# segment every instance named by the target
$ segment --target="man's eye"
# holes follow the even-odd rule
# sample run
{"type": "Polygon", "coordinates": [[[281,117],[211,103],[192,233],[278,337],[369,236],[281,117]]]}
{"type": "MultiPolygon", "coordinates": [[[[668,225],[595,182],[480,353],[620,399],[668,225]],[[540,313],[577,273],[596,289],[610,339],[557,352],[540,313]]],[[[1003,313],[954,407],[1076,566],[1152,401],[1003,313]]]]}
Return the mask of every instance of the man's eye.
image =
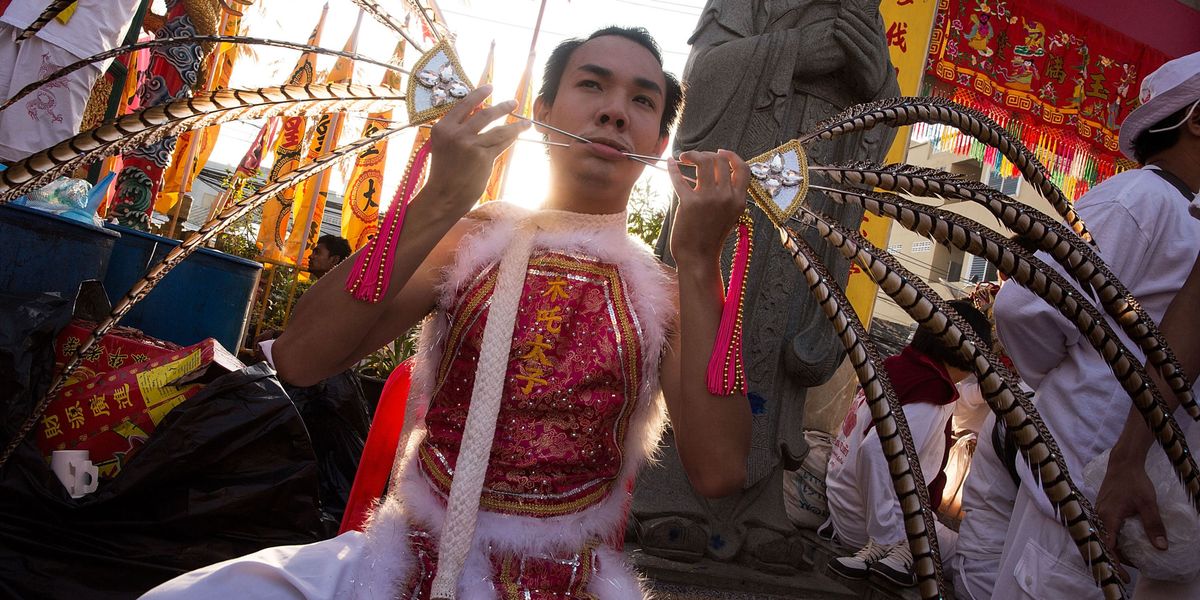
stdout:
{"type": "Polygon", "coordinates": [[[636,103],[637,102],[642,103],[646,105],[651,108],[655,107],[654,101],[650,98],[646,96],[639,96],[634,99],[636,103]]]}
{"type": "Polygon", "coordinates": [[[592,88],[599,89],[600,87],[599,83],[593,80],[581,80],[578,85],[581,87],[592,88]]]}

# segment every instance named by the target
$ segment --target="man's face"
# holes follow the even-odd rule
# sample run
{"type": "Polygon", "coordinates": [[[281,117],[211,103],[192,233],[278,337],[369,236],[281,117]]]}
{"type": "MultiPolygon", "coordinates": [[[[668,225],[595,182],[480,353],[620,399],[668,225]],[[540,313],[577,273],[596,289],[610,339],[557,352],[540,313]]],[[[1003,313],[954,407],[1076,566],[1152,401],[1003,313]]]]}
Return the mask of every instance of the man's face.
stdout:
{"type": "Polygon", "coordinates": [[[664,106],[666,83],[661,67],[650,52],[639,44],[620,36],[602,36],[586,42],[572,53],[564,71],[553,106],[547,105],[540,97],[535,107],[536,117],[542,121],[592,140],[592,145],[576,142],[560,134],[549,132],[550,140],[571,143],[569,148],[551,148],[552,161],[576,175],[613,184],[633,186],[644,166],[629,159],[620,152],[658,155],[666,147],[667,137],[659,135],[664,106]]]}
{"type": "Polygon", "coordinates": [[[324,274],[336,266],[335,257],[331,256],[327,247],[323,244],[318,244],[309,257],[308,265],[308,269],[311,273],[319,275],[324,274]]]}

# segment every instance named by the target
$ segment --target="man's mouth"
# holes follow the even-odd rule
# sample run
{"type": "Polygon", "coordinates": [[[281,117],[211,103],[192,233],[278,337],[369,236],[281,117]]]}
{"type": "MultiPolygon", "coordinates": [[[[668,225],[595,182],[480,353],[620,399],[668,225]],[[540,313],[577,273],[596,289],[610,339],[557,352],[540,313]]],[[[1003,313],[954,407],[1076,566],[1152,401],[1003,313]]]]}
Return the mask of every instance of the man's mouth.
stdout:
{"type": "Polygon", "coordinates": [[[626,146],[620,142],[610,138],[600,137],[590,138],[591,143],[587,145],[590,150],[603,157],[615,159],[625,159],[625,154],[628,150],[626,146]]]}

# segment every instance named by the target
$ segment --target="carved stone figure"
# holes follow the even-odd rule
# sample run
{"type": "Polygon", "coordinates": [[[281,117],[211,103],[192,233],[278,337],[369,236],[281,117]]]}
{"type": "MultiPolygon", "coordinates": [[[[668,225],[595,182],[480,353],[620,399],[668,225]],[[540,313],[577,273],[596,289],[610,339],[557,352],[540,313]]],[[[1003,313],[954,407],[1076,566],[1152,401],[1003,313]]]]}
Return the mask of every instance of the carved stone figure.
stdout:
{"type": "MultiPolygon", "coordinates": [[[[787,571],[798,562],[799,549],[782,506],[782,468],[797,464],[807,450],[802,436],[805,391],[828,380],[844,355],[832,328],[805,290],[802,277],[785,254],[768,219],[756,211],[752,261],[748,272],[743,337],[749,396],[755,416],[747,488],[739,495],[711,502],[693,494],[672,450],[658,468],[643,470],[632,509],[638,540],[647,552],[679,560],[697,560],[705,555],[723,561],[737,560],[763,570],[787,571]]],[[[731,149],[748,159],[786,142],[851,105],[899,95],[894,70],[890,62],[877,3],[868,0],[708,1],[690,42],[692,49],[682,77],[687,85],[687,100],[674,151],[731,149]]],[[[882,128],[813,145],[810,159],[819,165],[862,159],[882,162],[893,135],[882,128]]],[[[855,229],[862,211],[834,206],[822,194],[811,191],[808,203],[855,229]]],[[[835,251],[816,242],[816,234],[806,234],[843,285],[849,268],[835,251]]],[[[659,240],[659,254],[670,264],[668,243],[673,208],[659,240]]]]}

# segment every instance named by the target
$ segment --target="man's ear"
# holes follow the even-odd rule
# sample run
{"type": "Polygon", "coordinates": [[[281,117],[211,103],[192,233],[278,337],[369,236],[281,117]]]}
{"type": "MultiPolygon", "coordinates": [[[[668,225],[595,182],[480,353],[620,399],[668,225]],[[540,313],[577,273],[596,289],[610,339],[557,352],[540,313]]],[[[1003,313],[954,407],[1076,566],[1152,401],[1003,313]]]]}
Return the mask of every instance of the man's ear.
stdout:
{"type": "Polygon", "coordinates": [[[669,140],[669,134],[660,136],[660,137],[655,153],[657,155],[661,155],[666,150],[669,140]]]}
{"type": "MultiPolygon", "coordinates": [[[[542,95],[538,95],[534,100],[533,111],[534,118],[538,121],[543,122],[547,122],[548,118],[548,113],[551,107],[550,103],[546,101],[542,95]]],[[[547,136],[548,132],[545,129],[538,125],[535,125],[535,129],[540,133],[547,136]]]]}

